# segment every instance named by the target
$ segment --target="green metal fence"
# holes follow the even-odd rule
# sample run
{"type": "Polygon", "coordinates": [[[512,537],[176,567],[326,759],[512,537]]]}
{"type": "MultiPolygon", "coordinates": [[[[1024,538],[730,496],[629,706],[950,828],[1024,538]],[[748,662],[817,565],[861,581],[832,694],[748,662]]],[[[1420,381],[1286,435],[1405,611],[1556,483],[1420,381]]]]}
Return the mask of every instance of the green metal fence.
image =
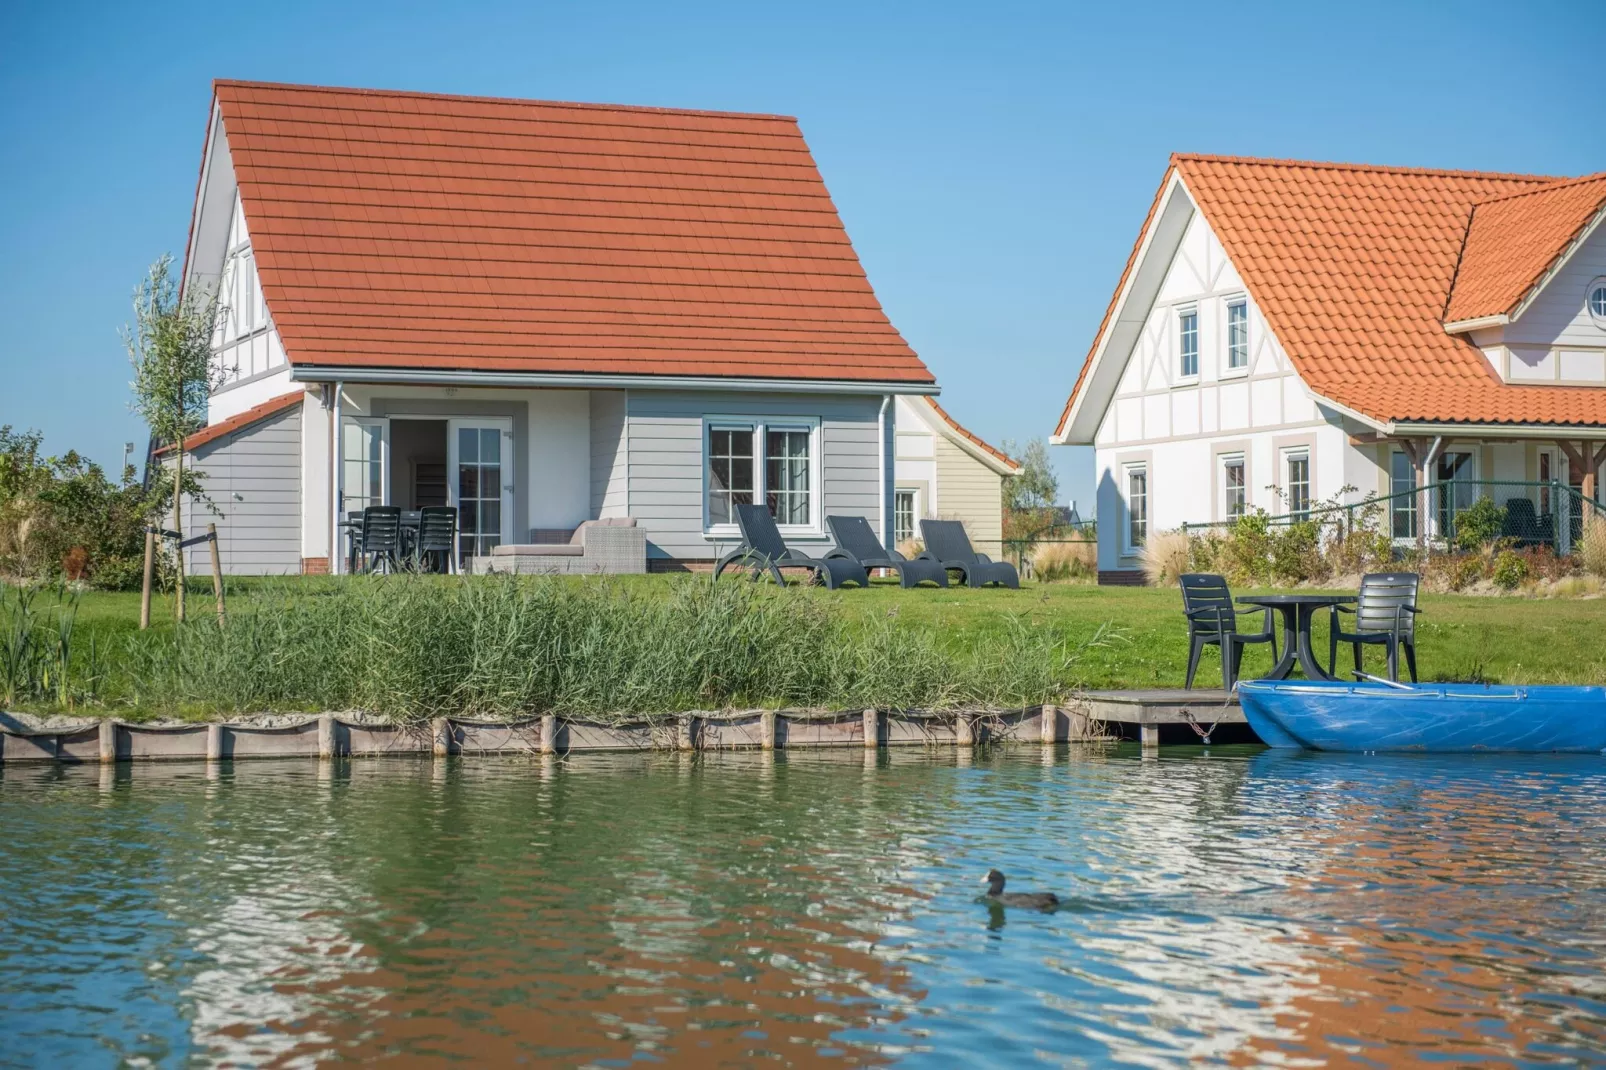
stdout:
{"type": "MultiPolygon", "coordinates": [[[[1353,501],[1313,502],[1308,508],[1267,516],[1265,521],[1274,527],[1306,522],[1336,528],[1343,534],[1362,528],[1386,533],[1397,543],[1443,548],[1455,544],[1464,516],[1477,516],[1481,524],[1492,517],[1498,525],[1493,533],[1519,547],[1548,546],[1561,556],[1570,553],[1581,535],[1586,516],[1593,514],[1606,520],[1606,506],[1585,498],[1578,488],[1564,483],[1465,479],[1456,478],[1385,494],[1372,494],[1353,501]],[[1496,508],[1494,515],[1482,501],[1486,499],[1496,508]]],[[[1234,518],[1218,521],[1184,523],[1183,531],[1189,534],[1229,530],[1238,520],[1234,518]]]]}

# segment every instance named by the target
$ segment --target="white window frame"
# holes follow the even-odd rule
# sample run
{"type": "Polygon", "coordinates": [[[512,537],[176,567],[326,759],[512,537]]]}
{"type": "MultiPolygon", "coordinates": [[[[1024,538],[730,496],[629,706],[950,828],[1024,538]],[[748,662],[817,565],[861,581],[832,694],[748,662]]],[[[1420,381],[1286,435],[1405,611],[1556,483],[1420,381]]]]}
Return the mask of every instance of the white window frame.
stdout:
{"type": "MultiPolygon", "coordinates": [[[[342,422],[339,449],[339,519],[344,520],[347,514],[355,510],[347,504],[348,499],[367,497],[351,495],[346,474],[347,457],[345,448],[347,427],[362,427],[377,428],[380,435],[380,500],[368,502],[370,505],[381,506],[390,505],[390,422],[388,418],[356,416],[344,416],[342,422]]],[[[363,465],[370,463],[364,460],[363,465]]]]}
{"type": "Polygon", "coordinates": [[[1202,361],[1199,310],[1196,305],[1191,304],[1177,307],[1175,315],[1177,342],[1177,370],[1179,383],[1195,383],[1199,380],[1202,361]],[[1193,328],[1192,333],[1194,346],[1193,355],[1194,366],[1191,372],[1187,371],[1184,361],[1185,353],[1183,345],[1184,331],[1183,327],[1184,317],[1193,316],[1193,328]]]}
{"type": "Polygon", "coordinates": [[[1251,357],[1251,341],[1249,308],[1247,295],[1236,295],[1225,298],[1223,306],[1223,346],[1222,373],[1223,377],[1245,375],[1249,373],[1251,357]],[[1237,365],[1232,364],[1232,312],[1234,308],[1243,308],[1243,364],[1237,365]]]}
{"type": "Polygon", "coordinates": [[[1296,446],[1284,450],[1282,454],[1282,467],[1283,487],[1286,498],[1285,503],[1285,512],[1292,517],[1304,513],[1304,519],[1309,519],[1314,504],[1314,482],[1313,451],[1307,446],[1296,446]],[[1305,501],[1303,510],[1295,509],[1291,467],[1295,460],[1303,460],[1305,464],[1305,501]]]}
{"type": "Polygon", "coordinates": [[[810,483],[809,522],[803,525],[776,524],[783,537],[823,537],[823,481],[821,421],[819,417],[714,415],[703,415],[699,448],[702,524],[704,537],[712,539],[727,540],[741,537],[736,523],[716,524],[712,522],[709,509],[709,476],[708,447],[710,431],[720,429],[751,430],[754,434],[754,497],[756,503],[765,502],[767,493],[767,470],[766,435],[768,431],[806,431],[809,435],[809,479],[810,483]]]}
{"type": "Polygon", "coordinates": [[[1606,276],[1601,276],[1593,279],[1585,288],[1585,310],[1597,326],[1606,327],[1606,309],[1597,310],[1593,299],[1598,291],[1606,291],[1606,276]]]}
{"type": "Polygon", "coordinates": [[[1246,515],[1249,508],[1247,457],[1245,453],[1228,453],[1217,456],[1220,476],[1221,498],[1219,505],[1221,520],[1232,521],[1236,519],[1232,512],[1230,497],[1231,488],[1226,475],[1228,469],[1235,465],[1239,467],[1243,478],[1238,488],[1242,495],[1242,508],[1238,516],[1246,515]]]}
{"type": "Polygon", "coordinates": [[[1124,554],[1129,555],[1141,553],[1149,535],[1152,522],[1152,509],[1153,487],[1150,466],[1146,461],[1123,465],[1122,524],[1121,538],[1124,554]],[[1143,511],[1144,543],[1135,542],[1132,537],[1134,522],[1132,507],[1132,477],[1140,473],[1144,479],[1143,511]]]}
{"type": "Polygon", "coordinates": [[[1416,470],[1403,450],[1391,450],[1389,457],[1389,484],[1390,504],[1388,524],[1391,538],[1396,544],[1414,541],[1419,521],[1419,489],[1415,484],[1416,470]],[[1396,456],[1405,461],[1405,468],[1411,480],[1409,497],[1394,497],[1406,493],[1398,488],[1394,468],[1396,456]],[[1396,518],[1402,514],[1409,518],[1407,534],[1396,533],[1396,518]]]}
{"type": "Polygon", "coordinates": [[[896,536],[897,506],[898,496],[909,495],[911,504],[910,513],[911,520],[908,538],[919,538],[919,522],[922,517],[919,488],[910,486],[896,486],[894,492],[893,524],[894,534],[894,545],[888,548],[895,550],[900,540],[896,536]]]}

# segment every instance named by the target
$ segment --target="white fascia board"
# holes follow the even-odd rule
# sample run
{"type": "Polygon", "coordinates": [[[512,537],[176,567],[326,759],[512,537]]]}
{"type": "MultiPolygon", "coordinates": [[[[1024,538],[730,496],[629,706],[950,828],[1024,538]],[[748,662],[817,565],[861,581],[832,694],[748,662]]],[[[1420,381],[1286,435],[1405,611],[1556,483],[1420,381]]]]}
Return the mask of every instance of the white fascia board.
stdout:
{"type": "Polygon", "coordinates": [[[214,155],[222,128],[221,107],[214,94],[203,156],[202,166],[192,208],[192,220],[182,268],[183,276],[180,280],[180,296],[187,284],[190,267],[196,261],[197,247],[201,233],[202,212],[210,182],[214,155]]]}
{"type": "Polygon", "coordinates": [[[1377,431],[1387,433],[1390,425],[1386,422],[1375,419],[1334,401],[1311,390],[1296,373],[1296,377],[1310,398],[1320,406],[1324,406],[1377,431]]]}
{"type": "MultiPolygon", "coordinates": [[[[1077,396],[1064,421],[1064,431],[1050,436],[1050,443],[1056,445],[1091,445],[1097,432],[1097,421],[1092,427],[1078,426],[1086,420],[1088,399],[1106,386],[1111,397],[1122,369],[1116,369],[1113,382],[1106,383],[1105,360],[1113,338],[1124,327],[1134,327],[1140,333],[1153,299],[1164,279],[1164,272],[1181,241],[1189,221],[1197,208],[1178,170],[1174,170],[1160,204],[1141,239],[1137,256],[1117,300],[1115,310],[1088,359],[1091,367],[1086,370],[1084,388],[1077,396]],[[1163,233],[1175,238],[1157,278],[1152,276],[1149,261],[1157,236],[1163,233]],[[1140,279],[1151,285],[1150,299],[1133,319],[1130,307],[1140,279]],[[1186,201],[1186,210],[1180,217],[1172,210],[1178,196],[1186,201]]],[[[1098,416],[1108,407],[1109,397],[1103,397],[1098,416]]],[[[1132,342],[1136,344],[1137,336],[1134,332],[1132,342]]]]}
{"type": "Polygon", "coordinates": [[[518,388],[525,387],[585,389],[698,390],[793,393],[938,395],[941,388],[936,384],[835,380],[772,379],[565,373],[482,372],[461,370],[406,369],[327,366],[300,364],[292,365],[291,380],[301,382],[335,382],[372,384],[518,388]]]}
{"type": "Polygon", "coordinates": [[[1509,321],[1516,321],[1534,303],[1548,284],[1561,273],[1575,254],[1601,226],[1606,219],[1606,205],[1595,213],[1591,221],[1569,245],[1545,273],[1531,288],[1510,314],[1509,321]]]}
{"type": "Polygon", "coordinates": [[[1454,335],[1491,327],[1504,326],[1510,323],[1513,317],[1502,313],[1493,315],[1464,320],[1447,322],[1443,325],[1446,333],[1454,335]]]}
{"type": "Polygon", "coordinates": [[[1435,423],[1434,422],[1398,422],[1388,425],[1386,433],[1392,436],[1442,436],[1446,438],[1482,437],[1500,439],[1584,439],[1599,440],[1606,439],[1606,425],[1597,426],[1525,424],[1509,424],[1435,423]]]}

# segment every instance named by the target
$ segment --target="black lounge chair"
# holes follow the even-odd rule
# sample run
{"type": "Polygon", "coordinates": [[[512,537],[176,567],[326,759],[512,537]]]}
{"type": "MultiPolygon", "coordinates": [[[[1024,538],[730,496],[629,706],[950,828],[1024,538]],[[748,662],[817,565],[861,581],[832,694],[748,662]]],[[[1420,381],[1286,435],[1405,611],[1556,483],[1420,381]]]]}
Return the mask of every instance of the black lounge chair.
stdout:
{"type": "Polygon", "coordinates": [[[828,560],[842,558],[854,561],[866,570],[878,567],[897,571],[901,586],[909,589],[928,579],[940,587],[948,587],[947,571],[935,559],[925,554],[912,559],[896,551],[887,551],[864,516],[830,516],[825,519],[837,547],[824,556],[828,560]]]}
{"type": "Polygon", "coordinates": [[[1362,670],[1362,644],[1383,645],[1386,651],[1388,679],[1398,682],[1399,656],[1403,649],[1412,683],[1418,682],[1414,645],[1414,620],[1420,611],[1416,605],[1420,577],[1415,572],[1365,574],[1362,578],[1357,605],[1352,609],[1346,606],[1334,606],[1331,613],[1329,675],[1333,674],[1339,642],[1351,644],[1355,670],[1362,670]],[[1343,631],[1340,613],[1354,614],[1354,631],[1343,631]]]}
{"type": "Polygon", "coordinates": [[[416,566],[421,572],[456,573],[457,510],[449,506],[432,506],[421,509],[413,550],[416,566]]]}
{"type": "Polygon", "coordinates": [[[1020,585],[1018,571],[1009,562],[995,562],[985,555],[974,552],[962,523],[958,521],[921,520],[921,530],[926,549],[925,555],[939,562],[944,569],[958,571],[962,586],[977,587],[992,583],[1018,589],[1020,585]]]}
{"type": "Polygon", "coordinates": [[[1223,687],[1230,692],[1239,676],[1244,648],[1247,644],[1270,643],[1274,663],[1278,657],[1272,610],[1268,606],[1252,612],[1264,612],[1263,628],[1257,632],[1238,632],[1237,627],[1237,609],[1225,578],[1218,574],[1181,574],[1180,583],[1187,621],[1190,650],[1184,688],[1192,688],[1200,656],[1206,645],[1218,645],[1222,654],[1223,687]]]}
{"type": "Polygon", "coordinates": [[[864,568],[855,561],[845,558],[821,559],[808,557],[787,547],[767,506],[739,504],[735,506],[739,528],[743,537],[743,544],[717,561],[714,573],[716,580],[728,566],[751,567],[755,581],[767,570],[780,586],[786,585],[781,569],[785,567],[807,568],[830,589],[836,589],[846,582],[855,582],[861,587],[868,587],[868,577],[864,568]]]}

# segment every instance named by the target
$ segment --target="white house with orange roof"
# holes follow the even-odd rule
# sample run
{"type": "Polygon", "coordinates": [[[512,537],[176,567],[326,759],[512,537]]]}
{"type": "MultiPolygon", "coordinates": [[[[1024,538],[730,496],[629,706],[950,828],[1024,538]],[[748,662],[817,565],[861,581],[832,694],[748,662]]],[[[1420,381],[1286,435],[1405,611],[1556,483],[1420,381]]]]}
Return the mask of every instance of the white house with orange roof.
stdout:
{"type": "MultiPolygon", "coordinates": [[[[590,520],[644,529],[647,568],[684,568],[710,563],[739,542],[732,505],[766,502],[789,544],[814,555],[828,549],[827,514],[863,515],[891,543],[898,481],[899,401],[937,394],[936,380],[882,311],[794,118],[225,81],[215,83],[185,263],[185,284],[218,293],[223,311],[215,344],[222,383],[210,398],[209,426],[189,440],[217,516],[198,504],[191,523],[218,523],[226,572],[340,571],[352,515],[370,506],[455,509],[464,563],[507,544],[556,543],[590,520]]],[[[982,466],[1005,463],[957,425],[938,434],[965,438],[982,466]]],[[[962,493],[939,471],[924,509],[962,493]]]]}
{"type": "Polygon", "coordinates": [[[1575,495],[1598,502],[1606,439],[1606,173],[1576,179],[1176,154],[1171,161],[1051,441],[1095,447],[1101,582],[1141,582],[1141,552],[1148,534],[1192,523],[1226,522],[1250,509],[1299,516],[1319,502],[1388,498],[1388,524],[1397,540],[1440,537],[1474,495],[1484,493],[1560,527],[1583,510],[1575,495]]]}

